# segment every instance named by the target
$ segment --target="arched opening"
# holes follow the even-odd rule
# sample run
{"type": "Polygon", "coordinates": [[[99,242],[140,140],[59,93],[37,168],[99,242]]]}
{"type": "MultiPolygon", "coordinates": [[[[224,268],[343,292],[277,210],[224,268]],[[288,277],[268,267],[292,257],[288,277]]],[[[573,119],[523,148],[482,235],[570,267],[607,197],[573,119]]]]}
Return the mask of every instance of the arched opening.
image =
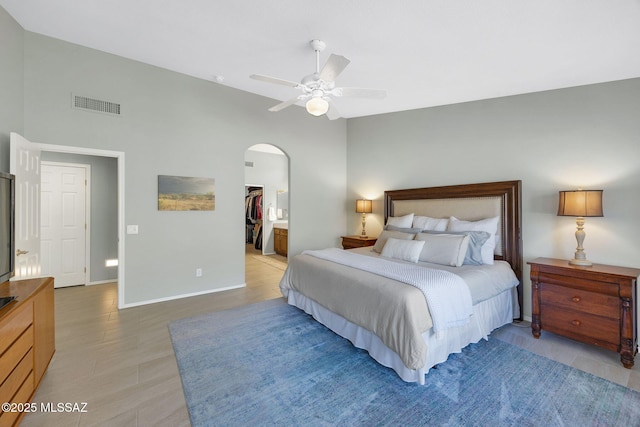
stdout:
{"type": "Polygon", "coordinates": [[[288,253],[289,221],[291,213],[289,207],[289,158],[282,150],[272,144],[257,144],[248,148],[245,155],[245,277],[248,284],[255,275],[266,274],[272,268],[276,268],[275,275],[286,267],[288,253]]]}

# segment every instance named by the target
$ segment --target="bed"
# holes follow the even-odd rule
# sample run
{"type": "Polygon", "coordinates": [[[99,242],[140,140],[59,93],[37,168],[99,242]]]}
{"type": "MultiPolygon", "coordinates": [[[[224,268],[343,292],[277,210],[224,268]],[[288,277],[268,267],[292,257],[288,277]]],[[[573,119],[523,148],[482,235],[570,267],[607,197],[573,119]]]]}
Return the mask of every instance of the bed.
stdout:
{"type": "Polygon", "coordinates": [[[331,330],[349,340],[357,347],[365,349],[379,363],[394,370],[403,381],[425,384],[425,376],[433,366],[445,362],[451,353],[459,352],[467,345],[489,337],[490,332],[521,317],[522,289],[521,181],[500,182],[387,191],[384,195],[385,230],[381,233],[374,247],[364,247],[345,251],[337,248],[305,252],[292,258],[280,284],[280,288],[288,303],[302,309],[331,330]]]}

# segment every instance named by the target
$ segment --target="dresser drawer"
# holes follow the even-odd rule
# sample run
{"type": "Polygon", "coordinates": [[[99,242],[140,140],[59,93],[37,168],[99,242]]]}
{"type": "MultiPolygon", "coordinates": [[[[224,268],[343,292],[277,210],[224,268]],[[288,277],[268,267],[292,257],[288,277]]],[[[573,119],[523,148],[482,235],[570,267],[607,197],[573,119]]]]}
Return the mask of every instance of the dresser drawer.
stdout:
{"type": "Polygon", "coordinates": [[[580,311],[570,310],[560,310],[552,304],[541,304],[542,328],[549,331],[585,342],[616,350],[620,344],[620,324],[619,320],[598,316],[580,311]]]}
{"type": "Polygon", "coordinates": [[[17,365],[10,373],[0,388],[0,402],[6,402],[23,403],[27,401],[19,402],[13,400],[15,395],[21,388],[26,387],[27,390],[30,390],[29,395],[33,392],[34,385],[33,380],[33,351],[31,348],[17,365]]]}
{"type": "MultiPolygon", "coordinates": [[[[34,391],[34,374],[31,372],[18,390],[14,395],[14,397],[10,402],[17,403],[27,403],[34,391]]],[[[0,426],[7,426],[20,425],[15,423],[26,414],[23,412],[19,412],[0,412],[0,426]]]]}
{"type": "Polygon", "coordinates": [[[620,311],[619,307],[620,303],[619,297],[592,292],[579,289],[550,285],[545,283],[541,287],[540,291],[541,299],[547,304],[556,306],[562,310],[571,310],[605,317],[619,321],[620,317],[620,311]]]}
{"type": "Polygon", "coordinates": [[[33,322],[33,305],[31,302],[27,302],[22,310],[13,313],[7,318],[1,320],[3,320],[0,326],[0,354],[4,353],[13,343],[33,322]]]}
{"type": "Polygon", "coordinates": [[[4,382],[14,368],[32,348],[34,341],[33,326],[29,325],[27,329],[0,357],[0,384],[4,387],[4,382]]]}

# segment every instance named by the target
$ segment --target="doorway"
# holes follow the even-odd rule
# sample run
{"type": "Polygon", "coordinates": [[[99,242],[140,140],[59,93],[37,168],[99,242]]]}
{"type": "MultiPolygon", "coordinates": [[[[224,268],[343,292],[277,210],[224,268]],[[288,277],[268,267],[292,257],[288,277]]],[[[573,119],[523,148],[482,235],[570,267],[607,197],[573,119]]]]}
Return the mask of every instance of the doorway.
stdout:
{"type": "Polygon", "coordinates": [[[245,210],[244,215],[245,233],[245,277],[247,273],[247,257],[278,266],[286,265],[288,252],[289,221],[290,213],[288,200],[289,190],[289,158],[283,151],[271,144],[259,144],[249,147],[245,153],[245,210]]]}
{"type": "MultiPolygon", "coordinates": [[[[107,183],[114,188],[114,201],[110,203],[115,206],[117,219],[115,228],[109,232],[117,238],[117,251],[113,265],[117,269],[118,309],[126,308],[125,299],[125,268],[124,245],[125,241],[124,230],[124,191],[125,185],[124,152],[68,146],[52,145],[41,143],[31,143],[16,133],[11,133],[11,163],[11,169],[15,170],[19,163],[17,159],[25,144],[38,155],[38,172],[40,153],[57,153],[69,155],[86,156],[98,158],[115,159],[116,165],[115,177],[107,183]]],[[[34,202],[30,206],[37,206],[36,212],[31,212],[32,218],[37,217],[37,221],[30,221],[35,224],[38,231],[37,243],[33,242],[32,249],[36,259],[40,256],[40,240],[39,236],[40,226],[40,218],[39,203],[34,202]]],[[[40,264],[38,259],[37,268],[31,268],[27,265],[24,269],[25,273],[24,278],[39,276],[40,264]]],[[[16,215],[21,215],[20,209],[23,207],[16,206],[16,215]]],[[[40,198],[40,192],[38,191],[38,202],[40,198]]],[[[93,209],[94,212],[103,209],[93,209]]],[[[28,212],[22,214],[28,215],[28,212]]]]}

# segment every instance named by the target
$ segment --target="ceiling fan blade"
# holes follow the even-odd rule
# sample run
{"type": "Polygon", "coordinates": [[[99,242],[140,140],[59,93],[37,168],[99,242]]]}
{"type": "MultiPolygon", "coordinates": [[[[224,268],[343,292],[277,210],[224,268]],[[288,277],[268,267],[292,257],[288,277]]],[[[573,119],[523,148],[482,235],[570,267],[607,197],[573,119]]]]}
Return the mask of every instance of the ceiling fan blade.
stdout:
{"type": "Polygon", "coordinates": [[[346,57],[339,55],[331,54],[321,71],[319,77],[323,80],[327,82],[331,82],[335,81],[337,77],[346,67],[350,62],[346,57]]]}
{"type": "Polygon", "coordinates": [[[272,107],[268,109],[268,111],[275,112],[281,111],[282,110],[294,104],[305,97],[305,96],[301,95],[283,102],[272,107]]]}
{"type": "Polygon", "coordinates": [[[337,119],[341,117],[339,112],[335,105],[335,104],[330,98],[326,98],[329,103],[329,109],[326,114],[326,115],[329,120],[333,120],[337,119]]]}
{"type": "Polygon", "coordinates": [[[301,84],[296,82],[286,80],[258,74],[253,74],[249,77],[256,80],[264,81],[265,82],[278,84],[291,87],[296,87],[301,86],[301,84]]]}
{"type": "Polygon", "coordinates": [[[336,88],[331,91],[332,95],[340,97],[351,97],[374,98],[382,98],[386,97],[386,90],[381,90],[360,88],[346,87],[341,88],[336,88]]]}

